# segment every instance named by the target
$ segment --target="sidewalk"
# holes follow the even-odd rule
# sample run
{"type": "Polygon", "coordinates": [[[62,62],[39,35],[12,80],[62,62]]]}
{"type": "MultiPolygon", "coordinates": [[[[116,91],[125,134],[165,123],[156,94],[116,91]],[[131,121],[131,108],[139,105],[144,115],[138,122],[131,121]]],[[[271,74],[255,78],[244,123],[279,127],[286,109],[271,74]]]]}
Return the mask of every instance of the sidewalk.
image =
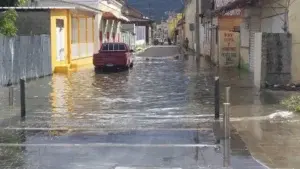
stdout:
{"type": "Polygon", "coordinates": [[[235,68],[225,69],[220,71],[220,81],[222,94],[222,98],[224,98],[224,90],[225,86],[231,86],[230,96],[231,100],[231,123],[246,144],[251,154],[269,167],[274,168],[299,168],[300,162],[300,116],[291,112],[286,111],[284,107],[279,104],[281,99],[286,95],[290,95],[290,92],[277,92],[265,90],[266,91],[258,92],[253,86],[251,73],[243,71],[239,71],[235,68]]]}
{"type": "MultiPolygon", "coordinates": [[[[51,109],[51,97],[52,89],[50,81],[51,83],[52,76],[46,76],[48,77],[41,78],[34,80],[26,82],[25,86],[26,92],[25,90],[26,100],[26,109],[27,115],[30,115],[35,112],[42,111],[50,111],[51,109]]],[[[17,84],[13,86],[13,99],[14,101],[12,106],[9,105],[9,88],[7,87],[0,87],[0,126],[7,126],[11,124],[14,124],[19,123],[20,117],[20,89],[18,84],[17,84]]]]}

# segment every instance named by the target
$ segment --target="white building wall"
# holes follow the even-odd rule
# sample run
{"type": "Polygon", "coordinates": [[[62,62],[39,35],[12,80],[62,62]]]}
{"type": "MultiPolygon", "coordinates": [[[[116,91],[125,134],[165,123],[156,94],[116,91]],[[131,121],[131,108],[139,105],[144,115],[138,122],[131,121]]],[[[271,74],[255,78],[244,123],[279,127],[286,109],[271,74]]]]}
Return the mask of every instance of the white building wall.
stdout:
{"type": "MultiPolygon", "coordinates": [[[[187,5],[184,13],[185,15],[185,22],[186,20],[185,27],[185,35],[189,40],[189,48],[194,49],[195,47],[195,40],[196,42],[195,33],[195,29],[194,31],[190,31],[189,26],[189,24],[193,23],[194,24],[194,28],[196,28],[195,24],[196,4],[196,0],[190,0],[192,1],[188,4],[187,5]]],[[[201,23],[200,24],[200,34],[199,32],[200,40],[200,44],[201,42],[201,29],[203,29],[201,23]]],[[[199,11],[201,14],[201,1],[199,0],[199,11]]],[[[200,20],[200,17],[197,18],[200,20]]]]}
{"type": "Polygon", "coordinates": [[[255,59],[254,55],[255,49],[254,51],[255,39],[255,33],[260,32],[261,30],[261,8],[250,8],[246,10],[245,11],[245,17],[247,21],[249,32],[249,69],[252,73],[254,70],[254,59],[255,59]]]}
{"type": "Polygon", "coordinates": [[[139,46],[144,45],[146,45],[146,26],[135,26],[135,44],[139,46]]]}
{"type": "MultiPolygon", "coordinates": [[[[116,17],[121,18],[122,16],[121,10],[122,6],[122,4],[114,0],[109,0],[111,1],[105,0],[101,0],[99,4],[100,4],[99,9],[102,11],[106,12],[110,12],[116,16],[116,17]]],[[[104,41],[107,40],[107,32],[109,32],[109,39],[108,39],[110,42],[113,41],[113,33],[115,33],[115,38],[117,42],[119,36],[121,39],[121,23],[122,22],[113,20],[115,21],[110,20],[106,25],[107,26],[106,31],[103,31],[103,39],[104,41]]],[[[104,20],[100,21],[103,22],[103,21],[104,20]]]]}

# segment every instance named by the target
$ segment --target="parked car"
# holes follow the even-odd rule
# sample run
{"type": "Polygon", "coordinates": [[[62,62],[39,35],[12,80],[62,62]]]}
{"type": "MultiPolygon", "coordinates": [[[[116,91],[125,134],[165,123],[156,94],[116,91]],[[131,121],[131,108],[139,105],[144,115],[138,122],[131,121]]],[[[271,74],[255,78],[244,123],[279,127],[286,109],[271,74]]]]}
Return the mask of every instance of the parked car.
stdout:
{"type": "Polygon", "coordinates": [[[133,66],[133,53],[134,51],[130,49],[128,45],[124,43],[103,43],[98,53],[93,55],[93,63],[95,67],[95,69],[100,69],[106,67],[115,67],[128,68],[132,68],[133,66]]]}

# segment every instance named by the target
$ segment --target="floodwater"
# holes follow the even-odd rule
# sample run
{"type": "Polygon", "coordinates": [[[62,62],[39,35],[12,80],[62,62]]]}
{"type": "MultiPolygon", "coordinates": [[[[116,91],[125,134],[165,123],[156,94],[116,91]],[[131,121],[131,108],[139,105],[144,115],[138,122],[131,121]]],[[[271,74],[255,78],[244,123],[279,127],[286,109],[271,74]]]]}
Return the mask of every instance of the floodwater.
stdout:
{"type": "MultiPolygon", "coordinates": [[[[56,75],[29,82],[26,87],[26,97],[27,113],[26,120],[21,122],[12,118],[6,118],[15,111],[1,112],[5,118],[1,118],[0,143],[0,168],[41,169],[81,169],[142,168],[170,168],[195,169],[200,167],[207,168],[223,168],[224,154],[224,147],[229,146],[231,150],[230,157],[231,168],[241,169],[246,168],[267,168],[257,160],[270,164],[262,159],[254,159],[248,150],[247,141],[239,134],[249,130],[249,126],[239,127],[243,124],[247,124],[251,121],[262,123],[271,121],[277,114],[269,116],[281,108],[273,106],[277,99],[265,99],[264,105],[270,102],[270,106],[253,106],[255,96],[246,76],[227,73],[221,80],[222,84],[232,86],[232,126],[238,126],[238,128],[231,128],[231,141],[229,145],[224,144],[224,132],[222,128],[222,124],[214,120],[214,81],[215,71],[202,59],[198,63],[194,56],[184,57],[179,55],[177,47],[157,47],[151,48],[135,57],[134,68],[128,71],[110,70],[95,73],[93,68],[83,70],[66,75],[56,75]],[[240,86],[233,85],[237,77],[246,83],[240,86]],[[260,111],[253,111],[249,114],[249,105],[256,108],[261,107],[260,111]]],[[[15,105],[13,110],[18,110],[18,88],[15,88],[15,105]]],[[[288,117],[278,118],[281,122],[290,117],[287,112],[288,117]]]]}

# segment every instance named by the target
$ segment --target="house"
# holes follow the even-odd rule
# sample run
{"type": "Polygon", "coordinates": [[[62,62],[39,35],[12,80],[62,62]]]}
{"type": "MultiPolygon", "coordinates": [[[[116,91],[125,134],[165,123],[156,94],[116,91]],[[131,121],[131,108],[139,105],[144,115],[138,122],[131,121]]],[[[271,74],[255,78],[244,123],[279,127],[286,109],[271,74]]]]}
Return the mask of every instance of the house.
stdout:
{"type": "Polygon", "coordinates": [[[92,0],[88,1],[82,0],[65,0],[67,1],[74,2],[86,5],[92,7],[96,7],[100,10],[103,11],[102,15],[96,16],[96,25],[100,25],[98,26],[99,32],[97,33],[98,37],[95,41],[96,45],[100,47],[103,42],[124,42],[128,44],[133,47],[136,45],[145,45],[149,42],[151,29],[149,25],[151,24],[150,20],[145,18],[139,11],[130,6],[123,0],[92,0]]]}
{"type": "Polygon", "coordinates": [[[168,20],[168,35],[172,40],[173,38],[176,44],[177,40],[177,38],[176,40],[178,33],[178,32],[176,28],[177,28],[177,23],[183,18],[183,14],[182,13],[179,13],[175,14],[170,14],[168,20]]]}
{"type": "Polygon", "coordinates": [[[64,0],[70,2],[77,3],[88,6],[92,8],[96,8],[102,12],[95,16],[95,25],[96,32],[95,47],[95,54],[99,50],[102,43],[107,42],[120,42],[121,40],[121,23],[124,21],[128,21],[128,20],[122,13],[123,7],[126,1],[122,0],[88,0],[90,1],[82,0],[64,0]]]}
{"type": "Polygon", "coordinates": [[[234,0],[233,2],[225,4],[225,5],[213,11],[215,15],[236,9],[237,8],[244,8],[243,19],[240,29],[241,33],[241,44],[243,51],[241,49],[241,55],[244,55],[243,58],[247,58],[247,69],[252,72],[256,69],[255,60],[257,59],[257,55],[255,55],[255,35],[258,33],[285,34],[292,37],[290,49],[286,52],[286,56],[287,55],[291,54],[291,60],[283,60],[284,64],[290,64],[290,69],[286,74],[291,74],[291,82],[298,83],[300,82],[300,60],[298,56],[300,52],[299,43],[300,38],[299,33],[300,23],[297,17],[300,13],[298,9],[300,2],[297,1],[283,0],[274,1],[270,0],[234,0]]]}
{"type": "Polygon", "coordinates": [[[121,40],[121,32],[122,22],[124,21],[128,21],[128,19],[122,14],[122,10],[123,6],[126,3],[123,1],[111,0],[109,1],[100,1],[100,10],[104,11],[100,23],[100,45],[104,42],[120,42],[121,40]]]}
{"type": "Polygon", "coordinates": [[[151,43],[152,41],[153,34],[152,25],[153,21],[146,17],[139,11],[131,6],[127,4],[126,4],[123,9],[124,9],[123,12],[124,16],[129,20],[127,21],[123,21],[122,23],[122,27],[124,31],[128,31],[135,35],[135,38],[133,38],[135,43],[134,46],[138,47],[143,46],[144,46],[151,43]]]}
{"type": "Polygon", "coordinates": [[[239,56],[239,34],[233,32],[239,31],[239,28],[242,21],[242,11],[240,8],[228,11],[219,15],[212,16],[210,13],[211,10],[217,9],[226,4],[230,3],[235,0],[217,0],[213,1],[203,0],[201,2],[201,12],[200,16],[201,20],[202,30],[200,33],[200,44],[202,49],[201,52],[202,55],[209,56],[209,59],[220,66],[238,66],[240,61],[239,56]]]}
{"type": "MultiPolygon", "coordinates": [[[[185,38],[188,38],[189,40],[189,48],[192,49],[196,49],[195,43],[196,41],[195,34],[196,36],[195,27],[195,22],[196,4],[196,0],[185,0],[184,3],[185,3],[185,7],[183,11],[184,11],[185,20],[184,27],[185,33],[185,38]]],[[[200,23],[200,32],[203,32],[203,27],[200,23]]],[[[201,9],[201,3],[199,3],[199,8],[201,9]]],[[[200,38],[200,42],[201,41],[202,37],[199,34],[200,38]]],[[[203,51],[202,48],[201,51],[203,51]]],[[[201,10],[200,11],[201,14],[201,10]]],[[[200,17],[199,18],[200,20],[200,17]]]]}
{"type": "Polygon", "coordinates": [[[182,44],[184,43],[185,37],[185,17],[183,16],[178,22],[176,28],[177,33],[178,31],[178,37],[177,35],[178,41],[179,42],[182,44]]]}
{"type": "Polygon", "coordinates": [[[67,72],[73,69],[92,63],[92,56],[94,51],[95,27],[95,15],[102,11],[86,6],[74,3],[70,3],[54,0],[41,0],[34,4],[30,3],[26,4],[26,6],[18,7],[1,7],[0,10],[16,9],[18,13],[17,26],[18,30],[17,35],[38,35],[45,34],[51,36],[51,60],[52,70],[54,73],[67,72]]]}

